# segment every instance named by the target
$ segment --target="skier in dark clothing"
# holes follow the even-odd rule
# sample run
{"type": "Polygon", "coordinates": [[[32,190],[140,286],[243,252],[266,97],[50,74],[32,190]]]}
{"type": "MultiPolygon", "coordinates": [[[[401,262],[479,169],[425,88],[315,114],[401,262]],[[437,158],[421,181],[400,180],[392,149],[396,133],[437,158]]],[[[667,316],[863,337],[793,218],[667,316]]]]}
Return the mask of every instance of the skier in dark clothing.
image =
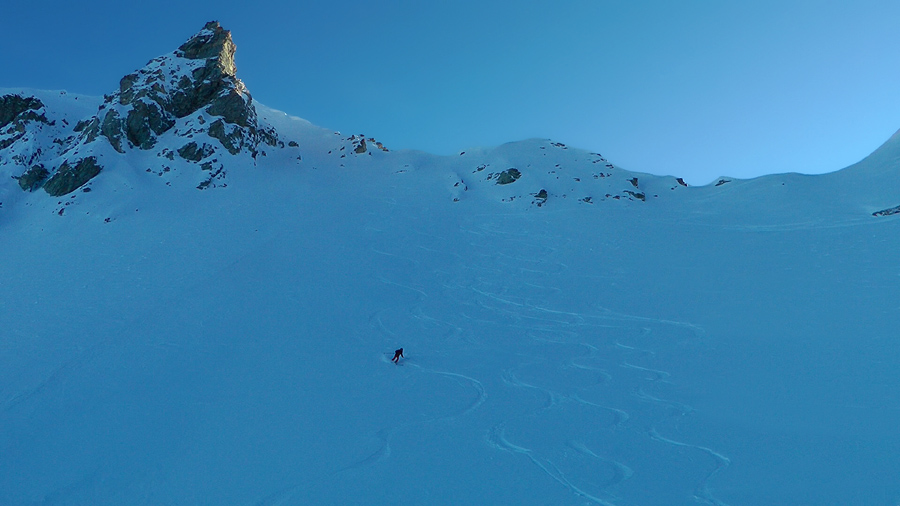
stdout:
{"type": "Polygon", "coordinates": [[[396,350],[394,355],[392,359],[392,362],[397,363],[399,363],[399,359],[403,357],[403,348],[399,348],[401,349],[396,350]]]}

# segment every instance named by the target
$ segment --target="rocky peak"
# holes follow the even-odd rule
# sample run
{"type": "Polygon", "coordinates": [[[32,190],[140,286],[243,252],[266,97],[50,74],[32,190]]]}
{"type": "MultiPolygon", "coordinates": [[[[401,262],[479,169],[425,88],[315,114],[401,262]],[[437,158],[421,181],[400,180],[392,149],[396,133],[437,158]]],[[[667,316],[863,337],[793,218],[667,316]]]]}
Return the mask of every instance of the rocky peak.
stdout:
{"type": "Polygon", "coordinates": [[[84,138],[88,143],[100,136],[106,137],[115,150],[123,154],[127,148],[152,149],[156,144],[158,137],[173,128],[178,120],[200,112],[219,117],[227,124],[248,128],[256,128],[256,115],[249,92],[235,74],[234,56],[236,48],[230,33],[213,20],[172,53],[153,59],[143,68],[122,78],[117,91],[105,97],[106,101],[93,122],[85,131],[84,138]]]}
{"type": "Polygon", "coordinates": [[[234,55],[236,48],[232,40],[230,31],[223,29],[216,20],[206,23],[203,29],[178,48],[175,54],[180,57],[190,59],[214,59],[223,73],[232,77],[236,76],[236,68],[234,64],[234,55]]]}
{"type": "MultiPolygon", "coordinates": [[[[33,155],[16,162],[26,170],[16,177],[24,190],[33,191],[40,187],[54,195],[68,194],[97,175],[109,162],[107,152],[114,150],[122,155],[133,149],[148,150],[159,149],[160,164],[167,164],[174,149],[187,162],[198,164],[203,170],[213,172],[209,165],[218,159],[218,177],[224,177],[227,162],[218,154],[229,155],[247,154],[256,158],[260,144],[283,146],[273,128],[259,124],[250,93],[237,77],[234,59],[236,48],[229,32],[213,21],[172,52],[149,61],[144,67],[123,77],[114,93],[107,94],[94,115],[84,118],[55,140],[54,149],[35,149],[33,155]],[[185,148],[193,142],[194,149],[185,148]],[[167,140],[160,145],[163,135],[167,140]]],[[[6,96],[0,100],[0,128],[8,129],[22,118],[37,119],[43,105],[39,100],[28,97],[6,96]]],[[[7,145],[27,142],[20,125],[18,130],[0,138],[7,145]]],[[[146,170],[162,174],[172,169],[161,166],[146,170]]]]}

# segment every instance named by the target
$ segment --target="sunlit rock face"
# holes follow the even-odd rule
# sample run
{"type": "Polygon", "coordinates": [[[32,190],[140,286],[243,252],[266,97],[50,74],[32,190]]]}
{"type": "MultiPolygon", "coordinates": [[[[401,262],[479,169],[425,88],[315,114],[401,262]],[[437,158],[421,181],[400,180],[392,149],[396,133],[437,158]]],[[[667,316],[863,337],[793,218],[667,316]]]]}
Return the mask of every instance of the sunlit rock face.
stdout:
{"type": "Polygon", "coordinates": [[[48,119],[43,102],[35,97],[12,94],[0,97],[0,149],[11,148],[0,160],[0,165],[6,164],[24,191],[33,191],[42,187],[53,196],[65,195],[83,185],[109,165],[104,158],[136,149],[147,151],[159,149],[160,166],[147,168],[152,172],[168,172],[166,158],[170,149],[159,144],[162,136],[184,137],[183,142],[173,138],[165,145],[196,146],[195,137],[208,137],[203,149],[183,158],[206,168],[214,156],[225,174],[227,155],[249,154],[255,159],[260,144],[283,146],[274,129],[259,125],[250,93],[237,77],[234,59],[236,47],[229,32],[213,20],[173,52],[153,59],[142,68],[121,78],[117,91],[106,95],[94,114],[60,125],[48,119]],[[40,128],[53,127],[52,135],[28,135],[40,123],[40,128]]]}

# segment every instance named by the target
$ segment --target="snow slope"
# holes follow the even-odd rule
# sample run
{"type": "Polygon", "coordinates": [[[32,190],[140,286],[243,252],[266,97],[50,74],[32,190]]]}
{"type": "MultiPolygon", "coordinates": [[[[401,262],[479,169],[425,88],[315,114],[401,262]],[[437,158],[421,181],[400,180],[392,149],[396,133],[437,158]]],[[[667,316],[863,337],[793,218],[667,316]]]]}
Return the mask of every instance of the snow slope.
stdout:
{"type": "Polygon", "coordinates": [[[782,174],[744,181],[725,177],[706,187],[685,187],[678,179],[629,172],[600,156],[540,138],[444,157],[394,150],[367,136],[335,133],[252,101],[260,132],[278,133],[233,155],[218,149],[220,139],[192,127],[217,120],[204,108],[176,120],[151,149],[114,150],[97,137],[106,164],[98,176],[61,198],[19,188],[20,162],[94,112],[102,99],[34,90],[2,90],[38,96],[48,114],[0,157],[0,234],[4,247],[0,272],[0,505],[224,504],[569,504],[632,505],[840,504],[895,505],[900,501],[900,390],[898,216],[885,212],[900,205],[900,145],[896,136],[860,164],[820,177],[782,174]],[[218,147],[204,158],[214,170],[174,155],[188,140],[218,147]],[[399,346],[407,357],[396,366],[388,360],[399,346]]]}
{"type": "Polygon", "coordinates": [[[93,191],[55,200],[37,191],[2,209],[3,262],[0,320],[0,504],[22,504],[885,504],[900,501],[898,365],[898,220],[867,212],[893,203],[878,192],[897,180],[865,166],[824,176],[781,175],[702,188],[683,188],[672,179],[638,175],[647,200],[605,198],[607,178],[589,179],[592,155],[534,140],[452,157],[389,151],[338,158],[348,139],[258,105],[261,118],[301,144],[302,162],[280,149],[265,163],[229,171],[229,186],[205,191],[137,170],[107,171],[90,182],[93,191]],[[484,180],[484,165],[540,167],[507,186],[484,180]],[[531,193],[547,186],[551,197],[538,208],[531,193]],[[408,356],[397,367],[387,359],[401,345],[408,356]],[[578,176],[587,190],[561,197],[578,176]]]}

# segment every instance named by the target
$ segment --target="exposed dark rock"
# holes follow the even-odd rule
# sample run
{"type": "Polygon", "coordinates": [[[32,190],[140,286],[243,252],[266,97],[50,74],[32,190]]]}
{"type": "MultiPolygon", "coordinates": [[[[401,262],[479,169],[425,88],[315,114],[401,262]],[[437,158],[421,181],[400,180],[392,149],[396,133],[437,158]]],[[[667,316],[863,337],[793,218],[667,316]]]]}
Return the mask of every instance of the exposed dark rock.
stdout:
{"type": "Polygon", "coordinates": [[[100,121],[98,117],[93,117],[87,124],[84,128],[82,135],[86,143],[92,142],[98,138],[101,132],[100,121]]]}
{"type": "Polygon", "coordinates": [[[143,149],[151,149],[156,143],[156,136],[163,133],[175,125],[175,121],[157,104],[144,101],[136,101],[129,112],[125,122],[125,129],[129,142],[143,149]]]}
{"type": "Polygon", "coordinates": [[[210,188],[215,188],[219,186],[226,187],[227,183],[222,182],[226,175],[224,167],[220,165],[219,167],[214,169],[210,162],[203,163],[204,170],[210,170],[208,177],[196,187],[198,190],[202,190],[210,188]]]}
{"type": "Polygon", "coordinates": [[[105,115],[100,131],[107,138],[112,146],[117,152],[124,153],[124,150],[122,146],[122,140],[123,136],[122,131],[122,120],[117,111],[111,110],[105,115]]]}
{"type": "Polygon", "coordinates": [[[365,139],[361,139],[359,143],[353,151],[357,154],[362,154],[366,152],[367,148],[365,139]]]}
{"type": "MultiPolygon", "coordinates": [[[[30,145],[29,124],[33,122],[43,123],[52,126],[53,122],[49,122],[43,111],[44,105],[38,98],[30,96],[26,97],[15,94],[10,94],[0,97],[0,130],[0,150],[5,150],[20,141],[30,145]]],[[[25,167],[32,165],[41,155],[41,147],[31,148],[26,147],[24,151],[20,151],[11,157],[15,164],[25,167]]]]}
{"type": "Polygon", "coordinates": [[[10,146],[23,137],[24,137],[24,133],[20,133],[9,138],[0,140],[0,149],[5,149],[10,146]]]}
{"type": "MultiPolygon", "coordinates": [[[[126,139],[129,146],[150,150],[157,142],[158,137],[172,128],[178,118],[183,118],[204,109],[211,115],[221,117],[225,122],[254,130],[245,135],[249,141],[267,140],[257,134],[256,112],[252,105],[252,98],[241,81],[236,78],[234,60],[235,47],[229,31],[225,30],[216,22],[211,22],[171,54],[151,60],[146,67],[123,77],[120,81],[118,91],[107,97],[108,107],[102,105],[97,117],[101,126],[98,133],[106,137],[117,151],[124,152],[126,139]]],[[[78,131],[86,131],[90,125],[82,122],[78,131]]]]}
{"type": "Polygon", "coordinates": [[[219,93],[213,100],[211,104],[206,110],[210,115],[222,117],[226,122],[236,124],[245,127],[250,126],[250,120],[253,115],[252,110],[248,107],[249,103],[249,93],[245,99],[244,93],[236,89],[223,89],[219,93]]]}
{"type": "Polygon", "coordinates": [[[178,154],[186,160],[197,162],[211,155],[215,152],[215,148],[205,143],[200,146],[195,142],[191,142],[178,149],[178,154]]]}
{"type": "Polygon", "coordinates": [[[262,142],[270,146],[284,148],[285,144],[279,139],[276,131],[272,128],[267,129],[263,128],[251,128],[251,132],[256,136],[259,142],[262,142]]]}
{"type": "Polygon", "coordinates": [[[123,77],[120,81],[119,103],[122,105],[130,104],[133,100],[135,95],[133,86],[138,78],[138,74],[130,74],[123,77]]]}
{"type": "Polygon", "coordinates": [[[509,184],[514,182],[521,177],[521,173],[517,168],[511,168],[501,172],[497,177],[496,184],[501,185],[509,184]]]}
{"type": "Polygon", "coordinates": [[[635,192],[627,190],[624,192],[630,195],[634,198],[641,201],[645,201],[646,200],[646,196],[644,193],[640,192],[635,192]]]}
{"type": "Polygon", "coordinates": [[[638,179],[639,178],[635,177],[628,180],[635,188],[638,188],[638,179]]]}
{"type": "Polygon", "coordinates": [[[181,45],[176,52],[178,56],[190,59],[203,59],[218,58],[223,69],[232,75],[236,74],[233,58],[235,47],[232,41],[230,31],[224,30],[217,21],[210,21],[204,26],[203,30],[181,45]]]}
{"type": "MultiPolygon", "coordinates": [[[[215,22],[211,22],[174,52],[151,60],[146,66],[121,78],[116,91],[107,95],[94,116],[82,119],[63,135],[53,132],[48,137],[46,128],[39,137],[28,121],[39,121],[52,125],[44,114],[44,105],[38,98],[15,95],[0,96],[0,150],[12,146],[15,151],[7,158],[18,167],[9,173],[22,175],[15,178],[24,191],[33,191],[41,187],[52,196],[65,195],[80,187],[112,164],[105,158],[112,150],[91,144],[97,142],[108,142],[115,151],[123,154],[134,148],[145,150],[160,146],[162,135],[182,138],[177,154],[186,160],[200,163],[212,158],[213,153],[225,154],[206,134],[215,139],[232,155],[246,153],[254,157],[265,156],[264,145],[281,148],[286,147],[274,128],[260,124],[251,96],[242,82],[237,78],[234,59],[235,47],[230,33],[215,22]]],[[[223,181],[228,161],[211,160],[216,164],[205,167],[212,176],[202,187],[227,186],[223,181]]],[[[176,152],[166,148],[159,153],[158,163],[174,159],[176,152]]],[[[150,171],[161,175],[170,169],[156,165],[150,171]]],[[[366,147],[366,141],[360,137],[358,143],[366,147]]],[[[373,140],[370,146],[383,147],[373,140]]],[[[300,147],[295,141],[291,147],[300,147]]]]}
{"type": "Polygon", "coordinates": [[[38,164],[33,166],[20,176],[16,177],[22,190],[32,192],[41,187],[49,176],[49,171],[44,168],[43,165],[38,164]]]}
{"type": "Polygon", "coordinates": [[[102,168],[97,162],[96,157],[88,157],[78,161],[74,167],[65,162],[59,167],[54,175],[43,185],[43,189],[52,196],[61,196],[70,193],[86,183],[101,172],[102,168]]]}
{"type": "Polygon", "coordinates": [[[43,114],[39,115],[31,111],[35,111],[44,107],[43,103],[35,97],[23,97],[19,95],[11,94],[0,97],[0,128],[4,127],[16,119],[24,113],[26,113],[21,119],[28,119],[42,121],[46,123],[47,119],[43,114]]]}
{"type": "Polygon", "coordinates": [[[239,129],[231,129],[231,133],[226,133],[224,120],[220,119],[211,124],[209,128],[209,135],[214,138],[218,139],[223,146],[232,154],[239,154],[241,142],[243,140],[242,131],[239,129]]]}
{"type": "Polygon", "coordinates": [[[873,216],[879,217],[882,216],[888,216],[896,214],[900,214],[900,205],[892,208],[886,209],[873,213],[873,216]]]}
{"type": "Polygon", "coordinates": [[[225,30],[216,22],[210,22],[205,25],[204,29],[180,47],[175,54],[187,59],[207,59],[206,64],[192,72],[192,79],[181,79],[178,84],[177,98],[173,100],[176,117],[182,117],[193,112],[205,106],[209,114],[222,117],[226,122],[248,127],[255,117],[255,113],[250,106],[252,99],[241,82],[236,77],[236,67],[234,63],[235,46],[229,31],[225,30]]]}

